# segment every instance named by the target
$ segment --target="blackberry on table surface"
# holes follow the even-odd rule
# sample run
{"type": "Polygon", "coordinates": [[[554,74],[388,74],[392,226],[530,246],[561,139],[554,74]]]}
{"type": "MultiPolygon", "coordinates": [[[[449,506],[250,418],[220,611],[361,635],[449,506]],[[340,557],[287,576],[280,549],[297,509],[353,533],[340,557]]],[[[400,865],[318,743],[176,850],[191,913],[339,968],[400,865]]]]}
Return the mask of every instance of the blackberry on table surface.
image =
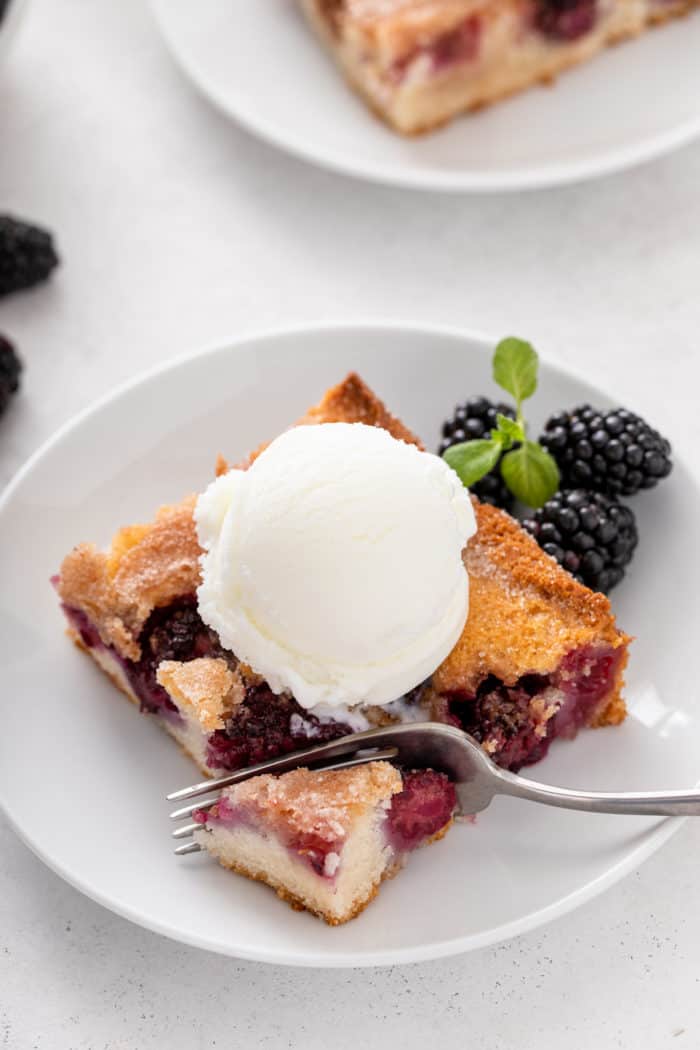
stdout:
{"type": "Polygon", "coordinates": [[[12,396],[19,389],[19,381],[22,368],[21,362],[12,344],[4,336],[0,335],[0,416],[8,406],[12,396]]]}
{"type": "Polygon", "coordinates": [[[539,441],[556,460],[560,471],[562,487],[581,487],[614,496],[630,496],[642,489],[652,488],[672,471],[671,447],[669,442],[640,417],[623,408],[601,412],[586,404],[567,412],[558,413],[548,420],[539,441]]]}
{"type": "MultiPolygon", "coordinates": [[[[443,424],[441,441],[437,452],[441,456],[449,447],[471,440],[488,438],[492,430],[497,427],[497,413],[515,420],[515,411],[512,406],[502,403],[494,403],[484,397],[469,398],[465,403],[456,406],[453,416],[443,424]]],[[[481,501],[510,511],[515,501],[500,475],[500,460],[495,468],[476,483],[470,489],[481,501]]]]}
{"type": "Polygon", "coordinates": [[[541,548],[585,585],[596,591],[607,593],[623,579],[638,542],[638,535],[634,514],[628,507],[600,493],[579,489],[559,491],[528,519],[522,522],[523,527],[536,539],[541,548]]]}
{"type": "Polygon", "coordinates": [[[0,215],[0,296],[23,289],[29,288],[46,279],[58,264],[59,260],[54,247],[52,237],[48,231],[7,215],[0,215]]]}

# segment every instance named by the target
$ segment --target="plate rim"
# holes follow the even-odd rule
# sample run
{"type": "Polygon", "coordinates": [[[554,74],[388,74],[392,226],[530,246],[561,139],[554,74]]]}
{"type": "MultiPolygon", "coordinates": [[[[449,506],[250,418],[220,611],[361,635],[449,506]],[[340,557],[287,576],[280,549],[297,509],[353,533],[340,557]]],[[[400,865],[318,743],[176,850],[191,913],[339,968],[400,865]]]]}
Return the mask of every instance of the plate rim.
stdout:
{"type": "Polygon", "coordinates": [[[304,162],[335,174],[376,184],[426,192],[457,193],[497,193],[540,190],[582,183],[614,174],[651,162],[692,143],[700,134],[700,112],[663,133],[647,136],[637,143],[624,147],[613,147],[589,160],[553,163],[543,167],[529,166],[510,173],[494,171],[482,173],[446,172],[433,168],[415,169],[357,161],[350,155],[341,155],[334,151],[324,152],[288,133],[283,126],[262,119],[254,120],[248,111],[236,105],[203,79],[195,65],[172,38],[166,16],[169,0],[149,0],[154,22],[172,60],[198,92],[220,113],[236,123],[250,135],[304,162]]]}
{"type": "MultiPolygon", "coordinates": [[[[686,817],[663,818],[649,828],[644,839],[612,867],[580,888],[539,909],[490,929],[424,945],[386,950],[380,948],[358,952],[308,952],[300,954],[292,949],[269,950],[223,943],[188,931],[183,932],[151,918],[137,908],[112,899],[48,853],[28,835],[14,816],[6,798],[0,797],[0,809],[18,838],[53,872],[85,896],[123,918],[174,941],[242,960],[289,966],[348,969],[407,964],[454,956],[501,943],[538,928],[571,912],[618,882],[661,848],[686,821],[686,817]]],[[[239,351],[250,344],[296,337],[312,332],[318,334],[384,332],[396,335],[419,335],[426,338],[443,337],[492,347],[497,342],[481,330],[401,320],[365,319],[358,321],[320,321],[268,328],[210,342],[198,349],[187,351],[142,371],[108,391],[63,423],[27,459],[0,494],[0,532],[4,512],[11,502],[16,490],[33,469],[65,436],[107,405],[153,378],[208,356],[239,351]]],[[[591,389],[597,389],[576,369],[554,362],[541,356],[548,369],[591,389]]],[[[690,476],[697,480],[681,457],[677,457],[690,476]]]]}

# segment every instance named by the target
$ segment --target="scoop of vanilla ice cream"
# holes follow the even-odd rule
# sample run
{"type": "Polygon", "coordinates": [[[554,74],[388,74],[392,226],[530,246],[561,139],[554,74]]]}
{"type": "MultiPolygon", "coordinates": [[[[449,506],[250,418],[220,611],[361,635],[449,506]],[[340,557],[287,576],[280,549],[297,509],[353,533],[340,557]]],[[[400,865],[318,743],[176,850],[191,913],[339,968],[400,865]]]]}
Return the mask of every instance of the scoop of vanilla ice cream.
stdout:
{"type": "Polygon", "coordinates": [[[202,619],[218,633],[223,644],[265,678],[275,692],[289,691],[304,708],[389,703],[424,680],[449,653],[462,631],[468,612],[468,579],[461,552],[476,528],[471,499],[454,472],[439,458],[391,437],[385,430],[365,425],[337,423],[295,427],[277,438],[246,471],[233,470],[217,479],[198,499],[195,518],[203,554],[199,606],[202,619]]]}

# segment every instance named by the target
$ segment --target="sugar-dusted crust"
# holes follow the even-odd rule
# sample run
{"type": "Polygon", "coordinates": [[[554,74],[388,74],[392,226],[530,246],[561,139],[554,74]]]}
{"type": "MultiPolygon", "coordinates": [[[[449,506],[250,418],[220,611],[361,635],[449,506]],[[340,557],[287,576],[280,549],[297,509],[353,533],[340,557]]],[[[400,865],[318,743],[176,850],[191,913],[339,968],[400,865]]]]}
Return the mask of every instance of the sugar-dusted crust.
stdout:
{"type": "Polygon", "coordinates": [[[594,57],[607,47],[642,34],[645,29],[696,10],[700,0],[612,0],[607,4],[599,4],[595,22],[591,29],[574,40],[553,39],[538,30],[533,15],[534,5],[526,0],[299,0],[309,21],[334,56],[351,86],[361,94],[375,114],[404,135],[418,135],[441,126],[458,114],[473,111],[536,84],[551,84],[559,74],[594,57]],[[449,54],[449,35],[465,31],[474,40],[459,60],[439,62],[433,68],[428,52],[432,46],[449,54]]]}
{"type": "Polygon", "coordinates": [[[198,584],[200,550],[193,519],[194,497],[189,497],[179,505],[161,507],[153,523],[122,528],[114,537],[109,553],[101,552],[92,544],[81,544],[68,554],[61,565],[58,592],[65,605],[84,611],[98,631],[104,643],[113,646],[123,657],[138,661],[140,654],[138,635],[154,608],[166,605],[181,596],[193,593],[198,584]]]}
{"type": "Polygon", "coordinates": [[[196,718],[203,729],[209,732],[224,728],[226,720],[245,698],[245,685],[238,670],[232,671],[224,659],[203,657],[186,662],[164,661],[159,664],[157,671],[157,680],[166,690],[179,709],[196,718]]]}
{"type": "Polygon", "coordinates": [[[223,794],[233,805],[251,808],[262,822],[292,836],[311,834],[330,843],[348,836],[359,811],[389,802],[392,796],[402,790],[401,774],[388,762],[373,762],[365,765],[339,770],[313,771],[301,767],[279,776],[261,775],[225,790],[223,794]]]}
{"type": "MultiPolygon", "coordinates": [[[[511,517],[488,505],[475,503],[478,530],[467,546],[465,561],[470,576],[470,612],[463,633],[454,649],[432,677],[435,693],[463,692],[472,695],[487,675],[495,675],[507,685],[515,685],[519,678],[529,674],[548,675],[555,671],[566,655],[573,650],[594,643],[604,644],[616,649],[629,643],[629,637],[617,629],[609,601],[604,595],[592,592],[559,567],[511,517]]],[[[622,666],[614,690],[606,699],[605,711],[596,714],[596,725],[623,720],[625,708],[619,693],[622,685],[622,666]]]]}

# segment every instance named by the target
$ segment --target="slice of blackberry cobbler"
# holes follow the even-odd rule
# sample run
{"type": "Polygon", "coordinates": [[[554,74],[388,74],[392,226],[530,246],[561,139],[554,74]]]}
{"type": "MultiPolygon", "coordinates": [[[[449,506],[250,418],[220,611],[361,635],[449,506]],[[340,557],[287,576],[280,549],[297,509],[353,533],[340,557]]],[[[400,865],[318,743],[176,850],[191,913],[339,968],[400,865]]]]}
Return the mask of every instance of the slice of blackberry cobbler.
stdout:
{"type": "MultiPolygon", "coordinates": [[[[76,547],[65,559],[55,582],[72,635],[131,700],[152,716],[184,747],[206,775],[216,775],[344,735],[354,728],[344,713],[321,717],[301,705],[288,693],[279,695],[221,644],[217,634],[203,622],[197,607],[201,552],[193,518],[194,499],[161,509],[153,523],[120,530],[107,553],[87,544],[76,547]]],[[[496,508],[475,503],[478,529],[463,555],[470,579],[469,617],[457,645],[423,688],[416,690],[402,708],[365,709],[363,716],[369,724],[403,717],[445,720],[469,730],[499,764],[512,769],[540,760],[555,737],[572,737],[581,726],[620,722],[626,712],[620,695],[628,638],[616,628],[607,598],[588,590],[557,565],[515,521],[496,508]]],[[[367,867],[361,890],[344,885],[341,867],[329,855],[345,856],[342,849],[295,838],[257,801],[255,824],[262,837],[273,835],[291,859],[287,874],[278,865],[266,875],[264,862],[234,851],[228,832],[252,822],[249,800],[241,811],[234,794],[206,822],[206,846],[226,864],[271,884],[279,893],[335,922],[346,920],[367,904],[381,878],[392,871],[408,851],[440,835],[449,826],[454,806],[454,788],[441,773],[394,772],[393,789],[363,797],[363,779],[352,779],[354,815],[342,837],[351,858],[356,815],[363,814],[367,867]],[[314,872],[335,899],[335,905],[298,889],[299,864],[314,872]]],[[[312,409],[302,422],[360,422],[384,428],[402,440],[420,444],[356,376],[350,376],[312,409]]],[[[303,782],[305,821],[329,802],[321,773],[307,773],[303,782]]],[[[283,788],[269,788],[277,800],[283,788]]]]}
{"type": "Polygon", "coordinates": [[[303,768],[278,776],[260,775],[226,790],[213,808],[195,813],[195,819],[201,826],[193,838],[224,866],[249,877],[266,882],[294,907],[307,909],[334,926],[357,915],[374,896],[380,883],[400,869],[407,852],[442,835],[449,827],[456,800],[454,787],[443,774],[428,770],[403,773],[387,763],[380,761],[349,769],[314,772],[303,768]]]}

